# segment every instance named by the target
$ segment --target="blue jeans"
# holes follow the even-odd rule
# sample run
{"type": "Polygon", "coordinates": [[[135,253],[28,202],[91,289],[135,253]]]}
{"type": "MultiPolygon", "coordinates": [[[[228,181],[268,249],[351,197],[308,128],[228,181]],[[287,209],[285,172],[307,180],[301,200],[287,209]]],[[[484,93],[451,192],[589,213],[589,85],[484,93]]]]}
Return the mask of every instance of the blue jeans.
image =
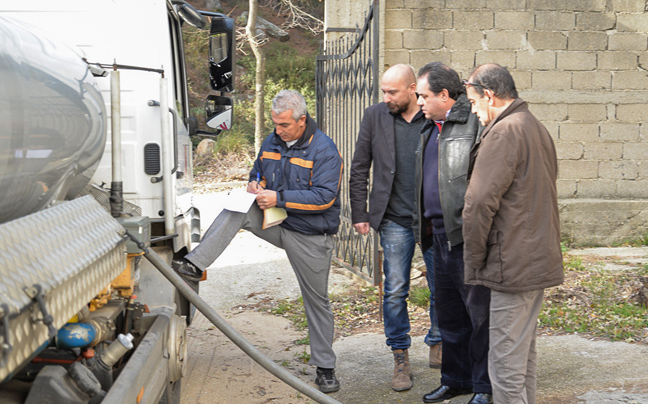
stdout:
{"type": "MultiPolygon", "coordinates": [[[[385,218],[379,227],[380,241],[384,255],[383,267],[384,277],[383,318],[387,345],[394,349],[408,349],[411,345],[409,316],[407,309],[407,298],[409,294],[411,265],[416,243],[412,228],[406,228],[385,218]]],[[[434,281],[433,276],[428,276],[428,285],[431,289],[430,312],[431,327],[424,341],[429,345],[436,345],[441,339],[434,308],[434,281]]],[[[433,252],[431,248],[423,255],[429,274],[433,274],[433,252]]]]}

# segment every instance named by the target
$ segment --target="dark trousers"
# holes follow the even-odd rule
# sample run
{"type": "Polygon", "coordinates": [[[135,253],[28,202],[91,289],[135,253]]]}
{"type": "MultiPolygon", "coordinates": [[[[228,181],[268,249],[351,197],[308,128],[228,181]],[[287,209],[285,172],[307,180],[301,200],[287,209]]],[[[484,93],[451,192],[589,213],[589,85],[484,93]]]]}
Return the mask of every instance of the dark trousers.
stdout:
{"type": "Polygon", "coordinates": [[[456,388],[472,388],[475,393],[492,393],[488,372],[489,324],[490,289],[483,286],[464,285],[463,243],[450,248],[446,234],[434,234],[434,247],[436,306],[439,328],[441,332],[443,347],[441,374],[441,384],[456,388]]]}

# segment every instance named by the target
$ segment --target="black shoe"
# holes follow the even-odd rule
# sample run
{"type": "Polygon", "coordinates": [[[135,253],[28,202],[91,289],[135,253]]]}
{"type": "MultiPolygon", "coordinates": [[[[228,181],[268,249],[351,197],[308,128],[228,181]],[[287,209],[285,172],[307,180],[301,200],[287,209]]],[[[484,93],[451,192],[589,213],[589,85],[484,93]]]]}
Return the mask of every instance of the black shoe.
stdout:
{"type": "Polygon", "coordinates": [[[340,384],[338,380],[335,375],[335,369],[328,369],[317,367],[316,373],[316,377],[315,382],[321,392],[330,393],[338,391],[340,388],[340,384]]]}
{"type": "Polygon", "coordinates": [[[180,260],[172,260],[172,267],[177,274],[195,291],[197,292],[198,288],[198,283],[202,277],[203,274],[201,270],[193,264],[184,258],[180,260]]]}
{"type": "Polygon", "coordinates": [[[468,403],[469,404],[491,404],[493,403],[492,396],[491,394],[483,393],[475,393],[471,399],[468,403]]]}
{"type": "Polygon", "coordinates": [[[454,388],[447,386],[441,385],[436,389],[429,393],[423,396],[423,403],[431,403],[442,402],[444,401],[460,395],[464,395],[472,393],[472,388],[454,388]]]}

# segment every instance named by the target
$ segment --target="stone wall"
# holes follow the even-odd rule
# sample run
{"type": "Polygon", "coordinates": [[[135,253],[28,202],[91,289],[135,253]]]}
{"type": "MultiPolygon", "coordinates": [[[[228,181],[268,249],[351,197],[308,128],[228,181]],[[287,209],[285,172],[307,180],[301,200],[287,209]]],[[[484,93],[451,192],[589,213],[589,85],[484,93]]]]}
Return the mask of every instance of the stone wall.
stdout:
{"type": "MultiPolygon", "coordinates": [[[[379,0],[382,68],[398,63],[409,63],[417,70],[430,61],[441,61],[458,71],[462,78],[466,78],[475,66],[492,61],[508,67],[514,77],[521,97],[529,102],[531,110],[547,127],[555,140],[559,161],[558,187],[564,238],[578,244],[608,244],[638,237],[648,232],[645,217],[648,213],[648,64],[648,2],[640,0],[379,0]]],[[[336,10],[343,18],[327,11],[326,26],[345,27],[363,26],[363,13],[371,3],[327,0],[327,9],[336,10]]]]}

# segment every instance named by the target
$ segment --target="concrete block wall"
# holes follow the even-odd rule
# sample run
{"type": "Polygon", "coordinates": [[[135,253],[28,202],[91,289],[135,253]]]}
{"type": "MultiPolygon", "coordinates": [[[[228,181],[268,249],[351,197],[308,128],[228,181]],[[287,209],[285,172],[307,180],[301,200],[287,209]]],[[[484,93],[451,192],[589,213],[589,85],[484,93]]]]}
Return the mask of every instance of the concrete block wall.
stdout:
{"type": "MultiPolygon", "coordinates": [[[[430,61],[442,61],[456,70],[465,79],[477,65],[492,62],[507,66],[514,76],[521,97],[529,102],[531,110],[548,128],[555,140],[559,161],[558,191],[561,204],[564,237],[581,244],[607,244],[647,233],[648,225],[643,220],[648,202],[648,0],[379,0],[382,34],[381,51],[383,69],[397,63],[408,63],[417,70],[430,61]],[[583,216],[579,210],[584,203],[596,205],[597,201],[606,209],[615,209],[615,226],[610,226],[609,215],[590,215],[595,209],[585,209],[589,214],[583,216]]],[[[326,0],[329,6],[343,0],[326,0]]]]}

